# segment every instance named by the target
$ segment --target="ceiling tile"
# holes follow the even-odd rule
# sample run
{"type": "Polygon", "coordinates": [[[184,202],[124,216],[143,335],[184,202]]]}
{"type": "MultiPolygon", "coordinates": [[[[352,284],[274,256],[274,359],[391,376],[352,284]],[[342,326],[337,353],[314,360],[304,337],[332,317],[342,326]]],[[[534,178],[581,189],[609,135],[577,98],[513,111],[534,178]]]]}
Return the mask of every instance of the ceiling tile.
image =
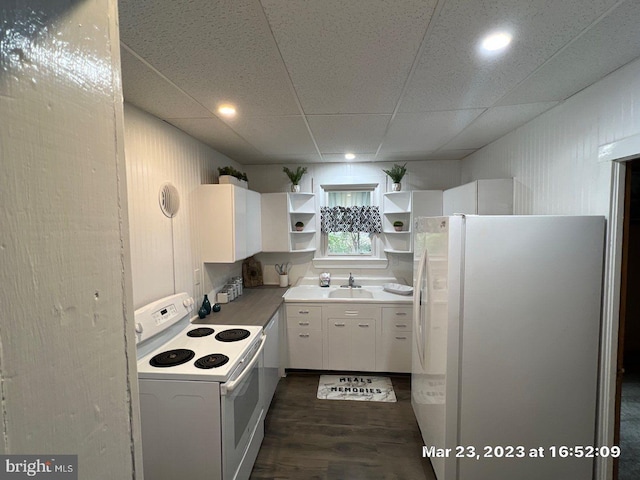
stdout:
{"type": "Polygon", "coordinates": [[[423,151],[394,153],[377,154],[376,161],[401,162],[426,161],[451,160],[458,160],[467,156],[476,151],[475,149],[471,150],[456,150],[436,152],[427,152],[423,151]]]}
{"type": "Polygon", "coordinates": [[[545,103],[540,103],[521,105],[504,106],[491,108],[482,114],[463,131],[444,147],[448,150],[457,149],[478,149],[497,139],[534,118],[557,104],[557,102],[547,102],[545,103]]]}
{"type": "Polygon", "coordinates": [[[282,164],[290,165],[293,164],[303,164],[318,163],[322,162],[322,157],[318,154],[296,155],[270,155],[266,154],[264,155],[244,155],[240,158],[236,158],[238,162],[245,165],[259,165],[282,164]]]}
{"type": "Polygon", "coordinates": [[[405,0],[401,2],[390,2],[382,0],[316,0],[301,2],[274,0],[262,0],[263,7],[305,114],[374,113],[392,113],[395,107],[427,27],[436,0],[405,0]]]}
{"type": "Polygon", "coordinates": [[[481,1],[448,0],[435,20],[423,53],[400,107],[400,112],[411,112],[483,107],[492,106],[508,90],[523,80],[546,60],[615,4],[616,0],[522,1],[505,0],[481,1]],[[509,49],[501,55],[481,58],[476,50],[479,40],[493,29],[504,29],[513,32],[513,40],[509,49]]]}
{"type": "Polygon", "coordinates": [[[243,156],[261,156],[260,152],[242,138],[237,135],[234,131],[223,122],[217,118],[199,118],[195,119],[170,119],[169,123],[186,132],[193,137],[212,147],[216,150],[236,160],[243,156]]]}
{"type": "Polygon", "coordinates": [[[462,159],[476,151],[476,149],[452,150],[445,149],[437,152],[426,155],[425,160],[431,160],[435,161],[440,160],[458,160],[462,159]]]}
{"type": "Polygon", "coordinates": [[[393,120],[382,145],[380,153],[423,152],[433,152],[445,144],[458,134],[478,116],[485,110],[481,109],[471,109],[463,110],[436,112],[397,114],[393,120]]]}
{"type": "Polygon", "coordinates": [[[356,153],[376,152],[384,136],[391,115],[315,115],[306,117],[321,153],[351,152],[356,153]]]}
{"type": "Polygon", "coordinates": [[[131,0],[119,0],[121,41],[143,58],[159,71],[210,110],[215,111],[221,102],[231,102],[237,105],[238,112],[244,115],[283,115],[300,113],[282,60],[259,2],[252,0],[217,1],[207,0],[191,0],[187,2],[162,2],[131,0]]]}
{"type": "Polygon", "coordinates": [[[498,102],[499,105],[557,100],[560,101],[565,99],[639,56],[640,55],[640,3],[636,0],[628,0],[553,58],[498,102]]]}
{"type": "Polygon", "coordinates": [[[212,113],[200,105],[190,97],[157,74],[123,47],[121,54],[123,92],[126,100],[140,108],[160,118],[212,117],[212,113]]]}
{"type": "Polygon", "coordinates": [[[286,116],[252,117],[239,116],[232,120],[227,121],[228,125],[237,133],[262,153],[272,155],[296,155],[315,154],[317,150],[310,135],[302,116],[286,116]]]}
{"type": "Polygon", "coordinates": [[[344,158],[344,153],[322,153],[322,161],[328,163],[347,163],[345,164],[353,163],[368,162],[372,162],[376,160],[376,156],[375,152],[371,153],[365,153],[357,154],[355,159],[348,161],[344,158]]]}

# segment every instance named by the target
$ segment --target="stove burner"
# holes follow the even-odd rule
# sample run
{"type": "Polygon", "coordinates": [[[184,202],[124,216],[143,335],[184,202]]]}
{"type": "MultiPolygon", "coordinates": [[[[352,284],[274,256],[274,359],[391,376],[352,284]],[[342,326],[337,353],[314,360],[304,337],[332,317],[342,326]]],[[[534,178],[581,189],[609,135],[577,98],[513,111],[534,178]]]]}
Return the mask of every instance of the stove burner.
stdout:
{"type": "Polygon", "coordinates": [[[214,329],[206,327],[201,327],[189,331],[188,333],[187,331],[187,336],[192,337],[204,337],[210,335],[214,333],[214,329]]]}
{"type": "Polygon", "coordinates": [[[220,341],[227,342],[233,342],[242,340],[250,336],[250,332],[244,329],[228,329],[230,330],[225,330],[217,334],[215,338],[220,341]]]}
{"type": "Polygon", "coordinates": [[[226,355],[214,353],[215,354],[210,354],[200,358],[194,363],[197,368],[205,369],[209,369],[219,367],[227,363],[230,359],[226,355]]]}
{"type": "Polygon", "coordinates": [[[155,367],[167,367],[176,366],[187,362],[195,356],[195,352],[187,349],[176,349],[163,352],[156,355],[148,362],[155,367]]]}

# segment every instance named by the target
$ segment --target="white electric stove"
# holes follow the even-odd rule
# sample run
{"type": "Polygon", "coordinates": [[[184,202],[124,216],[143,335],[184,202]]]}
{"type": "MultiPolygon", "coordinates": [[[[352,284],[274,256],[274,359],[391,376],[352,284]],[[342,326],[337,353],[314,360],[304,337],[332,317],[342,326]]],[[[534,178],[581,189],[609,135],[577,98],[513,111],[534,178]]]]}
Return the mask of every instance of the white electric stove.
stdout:
{"type": "Polygon", "coordinates": [[[139,387],[140,391],[144,472],[146,477],[158,480],[185,478],[192,480],[241,480],[248,479],[264,435],[262,391],[264,383],[263,361],[264,335],[260,326],[191,324],[190,314],[195,310],[193,300],[185,292],[164,298],[135,311],[139,387]]]}

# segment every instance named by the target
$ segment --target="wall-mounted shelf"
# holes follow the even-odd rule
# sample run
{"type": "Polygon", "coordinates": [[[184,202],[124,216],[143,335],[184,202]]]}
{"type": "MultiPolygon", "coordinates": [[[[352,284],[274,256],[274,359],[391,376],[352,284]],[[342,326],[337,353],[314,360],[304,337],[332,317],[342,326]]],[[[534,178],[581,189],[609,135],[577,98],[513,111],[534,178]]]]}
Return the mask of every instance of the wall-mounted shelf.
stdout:
{"type": "Polygon", "coordinates": [[[383,195],[382,214],[384,251],[388,253],[413,253],[413,242],[412,227],[414,218],[418,216],[437,216],[442,215],[442,191],[436,190],[428,191],[412,191],[388,192],[383,195]],[[397,221],[403,222],[403,230],[397,232],[392,224],[397,221]]]}
{"type": "Polygon", "coordinates": [[[262,248],[263,252],[310,252],[316,250],[316,216],[315,193],[268,193],[262,195],[262,223],[263,227],[262,248]],[[304,227],[302,231],[295,230],[296,222],[304,222],[304,227]]]}

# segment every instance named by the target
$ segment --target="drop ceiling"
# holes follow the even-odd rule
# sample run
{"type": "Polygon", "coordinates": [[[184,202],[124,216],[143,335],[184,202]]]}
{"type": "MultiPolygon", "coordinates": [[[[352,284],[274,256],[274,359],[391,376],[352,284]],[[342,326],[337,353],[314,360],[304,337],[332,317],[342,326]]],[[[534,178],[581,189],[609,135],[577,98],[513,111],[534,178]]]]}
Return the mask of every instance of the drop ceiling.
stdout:
{"type": "Polygon", "coordinates": [[[640,2],[636,0],[305,0],[191,0],[187,1],[119,0],[123,87],[125,100],[167,122],[242,164],[343,162],[345,152],[355,152],[357,161],[459,160],[532,119],[620,67],[640,56],[640,2]],[[514,39],[506,51],[494,56],[481,55],[477,47],[484,35],[496,30],[510,30],[514,39]],[[238,115],[228,120],[216,112],[221,103],[234,103],[238,115]]]}

